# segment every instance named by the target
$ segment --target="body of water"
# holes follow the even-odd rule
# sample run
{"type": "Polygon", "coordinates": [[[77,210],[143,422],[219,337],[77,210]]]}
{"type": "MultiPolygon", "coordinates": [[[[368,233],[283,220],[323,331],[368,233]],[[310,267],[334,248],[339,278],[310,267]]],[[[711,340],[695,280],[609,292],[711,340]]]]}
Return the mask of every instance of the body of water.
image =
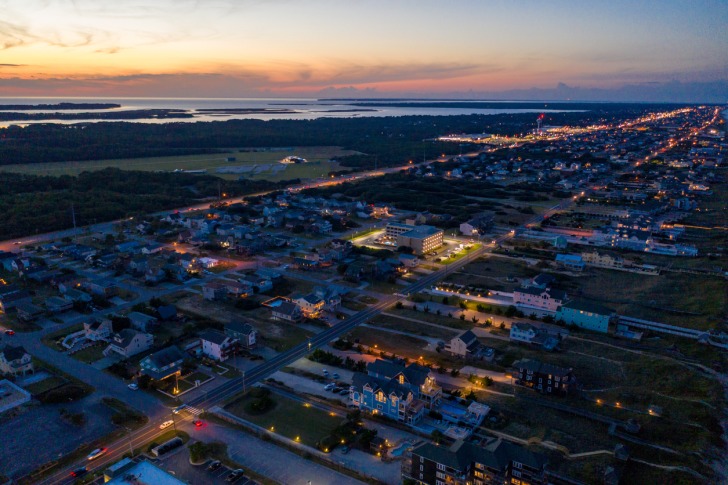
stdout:
{"type": "MultiPolygon", "coordinates": [[[[271,98],[118,98],[28,97],[30,98],[0,98],[0,105],[30,105],[68,103],[107,103],[120,104],[120,108],[100,110],[24,110],[23,113],[39,113],[50,112],[73,113],[163,109],[183,110],[195,116],[190,118],[167,118],[163,119],[147,118],[128,120],[113,120],[81,119],[67,120],[57,119],[10,121],[0,122],[0,126],[23,125],[34,123],[60,123],[65,124],[106,121],[123,121],[153,123],[212,121],[221,121],[233,119],[258,119],[262,120],[285,119],[307,120],[321,118],[384,117],[390,116],[435,115],[440,116],[455,115],[545,112],[557,112],[562,110],[539,109],[532,107],[521,109],[488,109],[441,107],[425,106],[421,107],[411,106],[406,107],[388,106],[367,107],[351,105],[348,101],[324,100],[305,98],[292,99],[271,98]],[[225,110],[255,110],[252,112],[225,112],[225,110]]],[[[463,104],[474,100],[462,100],[463,104]]],[[[430,100],[425,102],[431,103],[438,100],[430,100]]]]}

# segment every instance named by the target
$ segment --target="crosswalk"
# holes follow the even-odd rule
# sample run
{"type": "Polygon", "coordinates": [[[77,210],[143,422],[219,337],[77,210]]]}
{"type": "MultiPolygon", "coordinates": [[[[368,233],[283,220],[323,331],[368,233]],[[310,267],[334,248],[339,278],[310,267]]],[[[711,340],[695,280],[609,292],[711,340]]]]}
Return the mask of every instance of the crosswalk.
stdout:
{"type": "Polygon", "coordinates": [[[187,406],[183,409],[186,411],[195,416],[198,416],[203,413],[203,410],[191,406],[187,406]]]}

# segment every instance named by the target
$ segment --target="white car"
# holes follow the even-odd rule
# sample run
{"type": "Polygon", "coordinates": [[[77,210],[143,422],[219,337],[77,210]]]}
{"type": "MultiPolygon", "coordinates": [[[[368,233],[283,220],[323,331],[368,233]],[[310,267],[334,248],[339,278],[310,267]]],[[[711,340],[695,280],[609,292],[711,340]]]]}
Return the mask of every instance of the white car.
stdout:
{"type": "Polygon", "coordinates": [[[165,429],[173,425],[174,424],[173,420],[168,420],[159,425],[159,429],[165,429]]]}
{"type": "Polygon", "coordinates": [[[139,389],[138,385],[135,383],[130,383],[128,386],[129,389],[135,391],[139,389]]]}
{"type": "Polygon", "coordinates": [[[106,448],[99,448],[94,450],[87,456],[87,460],[91,461],[101,456],[106,453],[108,449],[106,448]]]}
{"type": "Polygon", "coordinates": [[[324,386],[324,390],[328,391],[332,390],[335,386],[335,384],[334,383],[330,383],[324,386]]]}

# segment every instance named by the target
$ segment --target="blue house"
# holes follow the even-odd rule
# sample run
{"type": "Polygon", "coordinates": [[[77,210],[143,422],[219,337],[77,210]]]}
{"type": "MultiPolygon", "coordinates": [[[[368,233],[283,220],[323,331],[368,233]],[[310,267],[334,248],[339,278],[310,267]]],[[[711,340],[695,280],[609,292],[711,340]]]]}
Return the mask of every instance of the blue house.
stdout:
{"type": "Polygon", "coordinates": [[[354,374],[352,389],[350,395],[352,402],[362,410],[375,414],[380,414],[395,420],[409,424],[415,424],[422,418],[425,409],[434,409],[440,402],[442,391],[436,384],[434,376],[429,368],[414,363],[407,366],[394,362],[379,359],[367,365],[367,374],[359,373],[354,374]]]}
{"type": "Polygon", "coordinates": [[[585,267],[585,263],[580,255],[568,254],[557,254],[555,261],[561,266],[567,269],[574,271],[583,271],[585,267]]]}

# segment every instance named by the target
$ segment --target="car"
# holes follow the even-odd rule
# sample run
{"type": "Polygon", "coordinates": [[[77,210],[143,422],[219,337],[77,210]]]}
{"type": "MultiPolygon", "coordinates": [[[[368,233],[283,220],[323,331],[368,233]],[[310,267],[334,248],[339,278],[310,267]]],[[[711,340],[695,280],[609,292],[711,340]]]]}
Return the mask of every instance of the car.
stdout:
{"type": "Polygon", "coordinates": [[[193,423],[195,427],[202,427],[204,423],[200,420],[194,420],[193,423]]]}
{"type": "Polygon", "coordinates": [[[82,477],[88,473],[87,469],[84,466],[83,468],[79,468],[72,471],[71,470],[70,476],[75,478],[79,478],[82,477]]]}
{"type": "Polygon", "coordinates": [[[139,389],[138,385],[135,383],[130,383],[127,387],[131,390],[135,391],[139,389]]]}
{"type": "Polygon", "coordinates": [[[350,391],[347,389],[342,389],[338,394],[342,396],[348,395],[350,391]]]}
{"type": "Polygon", "coordinates": [[[220,468],[222,465],[221,461],[217,460],[214,460],[208,465],[207,470],[210,471],[214,471],[220,468]]]}
{"type": "Polygon", "coordinates": [[[335,386],[335,384],[334,383],[330,383],[324,386],[324,390],[329,391],[333,390],[335,386]]]}
{"type": "Polygon", "coordinates": [[[183,404],[173,409],[172,411],[174,414],[178,414],[184,409],[187,407],[186,404],[183,404]]]}
{"type": "Polygon", "coordinates": [[[21,241],[17,241],[12,244],[14,245],[19,245],[23,243],[21,241]]]}
{"type": "Polygon", "coordinates": [[[339,379],[340,377],[338,373],[333,373],[332,376],[333,379],[339,379]]]}
{"type": "Polygon", "coordinates": [[[344,445],[341,449],[342,454],[348,454],[350,450],[350,447],[346,445],[344,445]]]}
{"type": "Polygon", "coordinates": [[[335,387],[331,390],[333,391],[331,392],[338,393],[343,389],[340,387],[335,387]]]}
{"type": "Polygon", "coordinates": [[[245,470],[241,469],[237,469],[233,471],[226,477],[226,482],[232,482],[243,476],[245,470]]]}
{"type": "Polygon", "coordinates": [[[105,448],[98,448],[94,450],[87,456],[87,460],[91,461],[96,459],[105,454],[108,450],[108,448],[103,447],[105,448]]]}
{"type": "Polygon", "coordinates": [[[165,429],[171,426],[173,426],[174,422],[173,420],[168,420],[159,425],[159,429],[165,429]]]}
{"type": "Polygon", "coordinates": [[[11,336],[15,335],[15,331],[11,329],[6,329],[4,333],[5,333],[5,335],[11,336]]]}
{"type": "Polygon", "coordinates": [[[323,369],[322,372],[324,376],[328,376],[329,374],[329,372],[325,369],[323,369]]]}

